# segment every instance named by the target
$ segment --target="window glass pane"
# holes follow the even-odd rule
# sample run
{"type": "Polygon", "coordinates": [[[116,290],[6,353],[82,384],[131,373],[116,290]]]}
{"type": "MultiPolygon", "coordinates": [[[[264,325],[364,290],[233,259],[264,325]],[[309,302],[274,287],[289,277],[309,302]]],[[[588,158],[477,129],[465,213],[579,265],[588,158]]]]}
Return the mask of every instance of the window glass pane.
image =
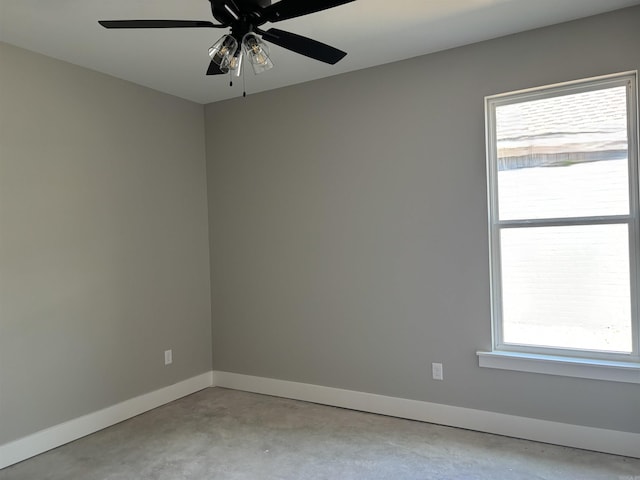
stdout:
{"type": "Polygon", "coordinates": [[[626,107],[626,86],[616,87],[500,106],[496,106],[496,122],[498,177],[499,220],[554,218],[629,214],[627,114],[626,107]]]}
{"type": "Polygon", "coordinates": [[[628,353],[632,351],[632,342],[628,227],[627,224],[522,228],[501,230],[503,325],[503,339],[505,343],[628,353]]]}

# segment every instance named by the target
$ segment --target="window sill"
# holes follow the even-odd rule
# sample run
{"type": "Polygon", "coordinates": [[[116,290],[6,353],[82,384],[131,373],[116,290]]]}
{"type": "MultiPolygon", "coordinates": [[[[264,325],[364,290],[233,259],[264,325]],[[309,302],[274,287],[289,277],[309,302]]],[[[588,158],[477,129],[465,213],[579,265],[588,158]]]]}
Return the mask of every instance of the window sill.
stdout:
{"type": "Polygon", "coordinates": [[[498,351],[488,352],[478,351],[479,365],[481,367],[520,371],[562,376],[583,378],[630,383],[640,383],[640,363],[598,360],[545,355],[498,351]]]}

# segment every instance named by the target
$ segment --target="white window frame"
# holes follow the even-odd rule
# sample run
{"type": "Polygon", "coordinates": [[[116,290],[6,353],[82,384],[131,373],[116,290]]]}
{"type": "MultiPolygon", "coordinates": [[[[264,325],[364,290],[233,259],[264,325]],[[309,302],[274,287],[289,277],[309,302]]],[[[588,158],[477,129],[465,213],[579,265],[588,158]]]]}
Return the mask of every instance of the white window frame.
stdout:
{"type": "Polygon", "coordinates": [[[477,352],[480,366],[485,367],[606,380],[640,383],[640,332],[639,317],[640,231],[640,211],[638,157],[638,136],[637,71],[632,71],[485,97],[490,259],[492,335],[492,351],[477,352]],[[616,215],[516,220],[498,220],[498,174],[496,120],[496,108],[505,105],[609,88],[627,86],[627,113],[629,184],[630,207],[628,215],[616,215]],[[607,225],[624,224],[629,228],[632,334],[632,353],[620,353],[514,344],[507,344],[503,341],[500,231],[509,228],[519,228],[603,224],[607,225]]]}

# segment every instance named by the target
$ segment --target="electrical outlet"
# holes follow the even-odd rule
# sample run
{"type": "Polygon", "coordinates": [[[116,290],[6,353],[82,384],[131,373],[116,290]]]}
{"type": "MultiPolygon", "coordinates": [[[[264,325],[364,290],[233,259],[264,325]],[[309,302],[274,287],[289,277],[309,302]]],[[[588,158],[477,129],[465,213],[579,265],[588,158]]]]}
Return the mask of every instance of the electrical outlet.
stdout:
{"type": "Polygon", "coordinates": [[[442,363],[432,363],[432,378],[436,380],[443,380],[443,367],[442,363]]]}
{"type": "Polygon", "coordinates": [[[170,349],[164,351],[164,359],[165,365],[173,364],[172,363],[172,350],[170,349]]]}

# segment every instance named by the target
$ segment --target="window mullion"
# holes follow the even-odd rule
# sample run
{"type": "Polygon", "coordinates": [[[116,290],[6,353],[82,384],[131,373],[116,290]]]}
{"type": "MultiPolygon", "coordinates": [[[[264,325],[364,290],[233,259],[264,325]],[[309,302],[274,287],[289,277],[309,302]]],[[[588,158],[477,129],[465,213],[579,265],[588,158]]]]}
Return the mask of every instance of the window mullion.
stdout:
{"type": "Polygon", "coordinates": [[[534,227],[557,226],[589,225],[612,224],[619,224],[630,223],[634,221],[633,215],[613,215],[611,216],[577,217],[563,218],[538,219],[524,220],[513,220],[497,221],[495,224],[500,228],[519,228],[534,227]]]}

